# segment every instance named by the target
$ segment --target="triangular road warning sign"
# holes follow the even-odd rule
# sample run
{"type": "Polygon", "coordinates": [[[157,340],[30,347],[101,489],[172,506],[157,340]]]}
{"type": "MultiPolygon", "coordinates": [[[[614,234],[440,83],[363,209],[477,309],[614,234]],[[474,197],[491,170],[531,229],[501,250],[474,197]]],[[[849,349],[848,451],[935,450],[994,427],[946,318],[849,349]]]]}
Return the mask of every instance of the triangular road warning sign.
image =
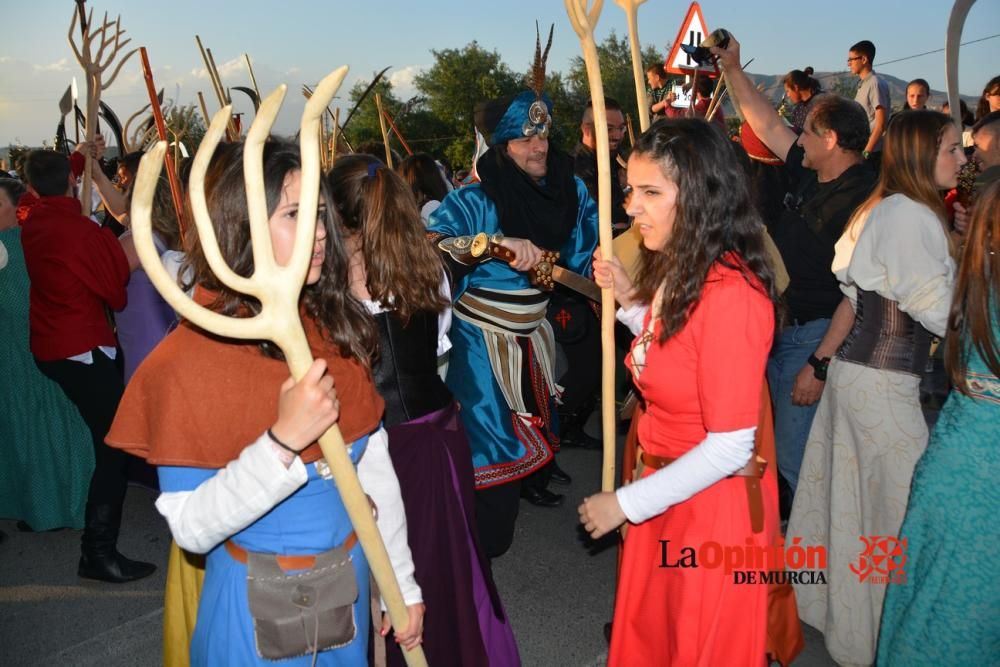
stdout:
{"type": "Polygon", "coordinates": [[[714,67],[698,67],[691,57],[680,48],[682,44],[689,44],[697,47],[710,33],[698,2],[692,2],[676,38],[673,43],[665,64],[665,70],[670,73],[681,75],[687,75],[692,74],[694,69],[699,69],[704,72],[715,72],[714,67]]]}

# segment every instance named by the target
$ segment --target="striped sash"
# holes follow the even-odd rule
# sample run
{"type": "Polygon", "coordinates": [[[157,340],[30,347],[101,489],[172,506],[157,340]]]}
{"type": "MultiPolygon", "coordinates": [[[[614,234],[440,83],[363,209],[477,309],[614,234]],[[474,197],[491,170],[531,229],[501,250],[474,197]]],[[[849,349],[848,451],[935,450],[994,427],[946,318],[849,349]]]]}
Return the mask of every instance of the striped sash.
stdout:
{"type": "Polygon", "coordinates": [[[495,378],[511,410],[524,415],[528,413],[523,395],[532,388],[522,386],[524,355],[518,338],[528,338],[542,370],[549,395],[558,396],[561,392],[554,378],[555,343],[552,329],[545,317],[548,297],[536,289],[508,290],[504,291],[481,288],[469,288],[454,305],[454,316],[478,327],[482,330],[487,351],[495,378]]]}

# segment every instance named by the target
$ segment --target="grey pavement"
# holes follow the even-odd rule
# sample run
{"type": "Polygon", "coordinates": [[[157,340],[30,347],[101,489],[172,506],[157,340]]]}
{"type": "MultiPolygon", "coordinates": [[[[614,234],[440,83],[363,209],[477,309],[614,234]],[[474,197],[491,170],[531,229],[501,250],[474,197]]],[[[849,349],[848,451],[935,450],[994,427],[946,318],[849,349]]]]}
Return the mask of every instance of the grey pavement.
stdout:
{"type": "MultiPolygon", "coordinates": [[[[152,577],[126,585],[110,585],[76,578],[80,531],[68,530],[46,533],[19,533],[13,521],[0,520],[0,528],[8,537],[0,546],[0,665],[11,667],[26,665],[117,666],[142,667],[162,664],[162,600],[169,536],[168,528],[154,508],[155,492],[134,485],[128,491],[120,550],[128,556],[157,563],[159,569],[152,577]]],[[[602,631],[613,610],[617,550],[614,544],[597,546],[587,541],[578,526],[576,508],[585,496],[599,489],[601,457],[598,451],[568,450],[558,455],[561,466],[575,478],[572,486],[552,488],[567,495],[562,508],[536,508],[522,501],[513,548],[493,563],[495,579],[512,624],[525,666],[587,667],[605,664],[608,648],[602,631]]],[[[835,664],[825,650],[820,633],[805,626],[807,648],[793,664],[797,667],[824,667],[835,664]]],[[[587,430],[596,431],[596,414],[587,430]]]]}

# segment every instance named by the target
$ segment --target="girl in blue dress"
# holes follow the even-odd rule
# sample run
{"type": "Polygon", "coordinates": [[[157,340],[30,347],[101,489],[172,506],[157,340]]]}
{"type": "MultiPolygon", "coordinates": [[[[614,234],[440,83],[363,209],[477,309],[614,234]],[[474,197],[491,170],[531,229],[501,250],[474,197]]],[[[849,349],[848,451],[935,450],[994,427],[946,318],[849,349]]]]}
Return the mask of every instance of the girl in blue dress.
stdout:
{"type": "MultiPolygon", "coordinates": [[[[363,486],[377,512],[379,526],[411,616],[405,633],[397,633],[397,641],[409,648],[420,642],[423,611],[421,592],[414,579],[398,482],[391,464],[381,420],[383,404],[372,382],[369,356],[377,340],[372,320],[347,290],[347,262],[325,191],[321,191],[314,248],[299,305],[315,362],[300,382],[292,381],[279,350],[271,343],[228,340],[205,332],[188,322],[181,323],[144,361],[129,384],[107,442],[141,456],[158,467],[162,494],[156,502],[180,548],[207,555],[205,577],[190,649],[191,665],[265,664],[262,625],[251,616],[246,565],[260,554],[276,555],[281,569],[298,573],[318,565],[315,556],[341,546],[340,563],[352,569],[357,591],[349,617],[355,629],[334,643],[310,643],[309,651],[280,661],[281,665],[366,665],[370,612],[369,569],[316,440],[332,423],[338,423],[363,486]]],[[[208,207],[223,258],[238,275],[249,276],[253,271],[243,170],[243,146],[232,145],[219,148],[205,178],[208,207]]],[[[297,221],[301,177],[299,152],[294,146],[273,140],[264,146],[263,171],[274,260],[283,265],[291,255],[297,221]]],[[[258,313],[260,304],[222,284],[211,272],[199,245],[189,240],[188,260],[197,302],[229,317],[246,317],[258,313]]],[[[315,633],[309,614],[303,614],[302,632],[315,633]]]]}

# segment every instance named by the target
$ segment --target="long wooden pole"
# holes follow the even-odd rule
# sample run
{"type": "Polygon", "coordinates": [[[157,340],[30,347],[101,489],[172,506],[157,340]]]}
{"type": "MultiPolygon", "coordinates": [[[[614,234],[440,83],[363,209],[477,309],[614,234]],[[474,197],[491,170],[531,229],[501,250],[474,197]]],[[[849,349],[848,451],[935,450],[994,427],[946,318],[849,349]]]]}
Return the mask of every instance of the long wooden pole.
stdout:
{"type": "MultiPolygon", "coordinates": [[[[601,11],[603,0],[595,0],[591,9],[586,11],[586,0],[565,0],[566,9],[575,30],[579,36],[586,66],[594,116],[597,154],[598,183],[599,234],[601,255],[605,261],[611,261],[613,254],[611,219],[611,187],[610,158],[605,101],[596,43],[594,39],[594,29],[601,11]]],[[[614,345],[615,302],[613,289],[603,289],[601,309],[602,369],[602,422],[603,442],[602,491],[613,492],[615,484],[615,411],[614,388],[615,368],[614,345]]]]}
{"type": "Polygon", "coordinates": [[[625,12],[627,17],[633,74],[641,132],[645,132],[650,124],[650,113],[644,78],[644,70],[641,55],[641,47],[638,34],[637,21],[638,6],[642,4],[647,0],[614,0],[625,12]]]}
{"type": "MultiPolygon", "coordinates": [[[[160,140],[164,142],[168,141],[167,130],[153,80],[153,76],[147,53],[146,47],[140,47],[140,56],[143,73],[150,101],[152,113],[160,140]]],[[[172,200],[178,224],[181,240],[183,246],[186,227],[184,215],[183,196],[173,156],[167,151],[165,158],[168,179],[170,187],[172,200]]]]}
{"type": "Polygon", "coordinates": [[[337,154],[337,142],[339,137],[340,123],[339,125],[340,107],[337,107],[334,117],[334,124],[331,136],[330,163],[331,167],[335,166],[337,154]]]}
{"type": "Polygon", "coordinates": [[[212,118],[209,114],[203,93],[198,90],[197,95],[199,103],[205,122],[206,129],[210,123],[212,118]]]}
{"type": "MultiPolygon", "coordinates": [[[[208,76],[210,80],[220,106],[220,108],[229,104],[228,98],[223,87],[210,50],[205,48],[202,43],[199,36],[195,34],[196,42],[204,62],[208,76]]],[[[234,123],[231,118],[227,124],[226,134],[228,141],[234,141],[239,138],[236,132],[234,123]]]]}
{"type": "Polygon", "coordinates": [[[375,95],[375,99],[378,112],[380,125],[385,150],[386,164],[391,170],[393,168],[393,164],[390,145],[389,144],[389,137],[386,126],[380,94],[376,93],[375,95]]]}
{"type": "Polygon", "coordinates": [[[410,157],[414,154],[412,150],[399,130],[390,114],[384,109],[382,109],[382,114],[392,130],[399,140],[405,150],[410,157]]]}
{"type": "Polygon", "coordinates": [[[244,53],[245,64],[246,64],[251,82],[252,86],[257,95],[258,99],[262,98],[261,97],[260,92],[254,73],[249,55],[246,53],[244,53]]]}

